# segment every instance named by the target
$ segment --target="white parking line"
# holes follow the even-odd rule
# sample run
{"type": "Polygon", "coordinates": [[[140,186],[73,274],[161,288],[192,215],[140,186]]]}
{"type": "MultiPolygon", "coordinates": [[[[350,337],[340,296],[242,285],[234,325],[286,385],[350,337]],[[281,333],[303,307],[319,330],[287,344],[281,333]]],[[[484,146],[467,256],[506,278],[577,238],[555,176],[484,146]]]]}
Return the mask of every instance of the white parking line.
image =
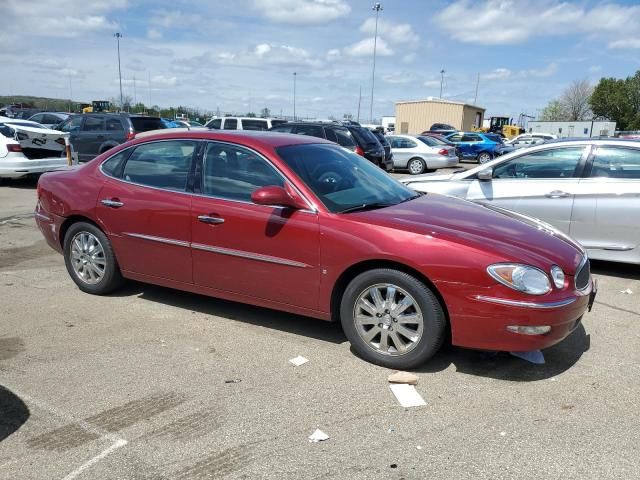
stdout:
{"type": "Polygon", "coordinates": [[[72,480],[78,477],[82,472],[106,457],[114,451],[124,446],[128,443],[125,439],[82,420],[78,420],[54,407],[44,402],[23,393],[4,383],[4,387],[8,389],[28,404],[32,404],[40,409],[49,413],[79,427],[86,432],[96,435],[102,439],[106,439],[112,441],[112,445],[78,467],[63,478],[62,480],[72,480]]]}

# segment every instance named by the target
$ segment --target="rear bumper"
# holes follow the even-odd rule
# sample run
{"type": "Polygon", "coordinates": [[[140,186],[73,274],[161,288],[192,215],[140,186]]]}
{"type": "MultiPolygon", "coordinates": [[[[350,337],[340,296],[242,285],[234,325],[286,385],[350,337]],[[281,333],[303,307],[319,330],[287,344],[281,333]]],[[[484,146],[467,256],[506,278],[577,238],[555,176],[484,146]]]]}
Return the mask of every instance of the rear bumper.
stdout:
{"type": "Polygon", "coordinates": [[[449,168],[458,165],[459,161],[458,157],[450,157],[440,156],[443,158],[436,158],[433,160],[427,160],[428,168],[430,169],[449,168]]]}
{"type": "Polygon", "coordinates": [[[62,245],[59,237],[60,229],[65,218],[47,212],[43,209],[38,201],[34,214],[37,225],[49,246],[60,253],[63,253],[62,245]]]}
{"type": "Polygon", "coordinates": [[[58,157],[38,159],[31,160],[26,158],[15,159],[5,158],[0,160],[0,178],[19,178],[28,175],[48,172],[67,168],[67,160],[63,157],[58,157]]]}
{"type": "Polygon", "coordinates": [[[477,349],[503,351],[527,351],[544,349],[562,341],[578,326],[589,306],[594,285],[591,281],[589,288],[581,293],[577,291],[558,293],[552,297],[541,297],[531,296],[516,298],[505,292],[506,287],[491,287],[482,292],[470,285],[462,289],[458,286],[438,285],[449,309],[453,345],[477,349]],[[511,331],[507,328],[515,326],[550,326],[549,332],[542,334],[528,335],[511,331]]]}

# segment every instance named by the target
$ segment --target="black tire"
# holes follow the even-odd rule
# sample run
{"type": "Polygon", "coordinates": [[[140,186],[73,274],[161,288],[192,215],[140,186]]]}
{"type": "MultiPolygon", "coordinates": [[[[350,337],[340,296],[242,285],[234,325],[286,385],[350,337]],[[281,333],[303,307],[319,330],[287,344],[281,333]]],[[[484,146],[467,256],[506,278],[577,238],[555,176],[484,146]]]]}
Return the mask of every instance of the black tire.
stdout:
{"type": "Polygon", "coordinates": [[[358,355],[369,362],[389,368],[402,369],[414,368],[424,363],[439,350],[446,337],[446,318],[442,307],[432,290],[419,280],[409,274],[397,270],[384,268],[370,270],[362,273],[353,279],[347,287],[341,301],[340,310],[340,318],[343,329],[353,348],[358,355]],[[382,353],[362,338],[356,326],[355,313],[357,298],[370,288],[381,284],[391,284],[407,292],[416,302],[422,314],[423,322],[423,330],[422,335],[408,353],[400,354],[388,354],[382,353]]]}
{"type": "Polygon", "coordinates": [[[104,233],[96,225],[86,222],[78,222],[71,225],[66,232],[63,245],[65,264],[69,274],[81,291],[96,295],[105,295],[121,287],[124,282],[114,253],[110,242],[104,233]],[[87,233],[95,237],[100,244],[104,253],[101,258],[104,258],[104,272],[101,278],[95,283],[87,283],[74,269],[71,258],[72,242],[75,237],[83,233],[87,233]]]}
{"type": "Polygon", "coordinates": [[[483,164],[488,162],[492,160],[492,155],[486,152],[483,152],[479,154],[477,158],[479,164],[483,164]]]}
{"type": "Polygon", "coordinates": [[[412,175],[418,175],[424,173],[427,168],[427,166],[424,160],[420,158],[411,158],[407,164],[407,168],[412,175]],[[412,164],[416,166],[412,168],[412,164]]]}

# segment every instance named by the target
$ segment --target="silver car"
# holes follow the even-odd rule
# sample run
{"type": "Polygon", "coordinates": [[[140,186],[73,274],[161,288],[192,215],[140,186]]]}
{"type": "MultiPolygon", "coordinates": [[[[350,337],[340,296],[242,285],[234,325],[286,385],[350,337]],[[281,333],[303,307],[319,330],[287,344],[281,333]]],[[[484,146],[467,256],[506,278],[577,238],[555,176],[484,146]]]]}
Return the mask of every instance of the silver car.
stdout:
{"type": "Polygon", "coordinates": [[[448,194],[479,202],[486,202],[543,220],[579,241],[588,251],[590,258],[611,261],[640,264],[640,142],[614,139],[559,141],[519,150],[467,171],[448,175],[427,175],[400,180],[417,191],[448,194]]]}
{"type": "Polygon", "coordinates": [[[408,169],[411,174],[416,175],[421,174],[428,170],[451,167],[458,164],[455,146],[443,145],[431,146],[425,141],[417,137],[409,135],[391,135],[386,137],[391,145],[391,149],[393,156],[394,169],[408,169]]]}

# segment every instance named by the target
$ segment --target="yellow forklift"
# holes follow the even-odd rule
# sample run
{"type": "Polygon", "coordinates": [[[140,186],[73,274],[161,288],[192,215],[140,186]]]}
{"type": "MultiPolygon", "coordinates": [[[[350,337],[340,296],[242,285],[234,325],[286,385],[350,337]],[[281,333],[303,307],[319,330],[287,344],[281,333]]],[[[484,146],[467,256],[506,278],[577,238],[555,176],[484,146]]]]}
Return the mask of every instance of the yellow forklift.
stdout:
{"type": "Polygon", "coordinates": [[[111,112],[111,105],[109,101],[100,100],[98,101],[92,101],[91,105],[83,106],[82,113],[106,112],[111,112]]]}

